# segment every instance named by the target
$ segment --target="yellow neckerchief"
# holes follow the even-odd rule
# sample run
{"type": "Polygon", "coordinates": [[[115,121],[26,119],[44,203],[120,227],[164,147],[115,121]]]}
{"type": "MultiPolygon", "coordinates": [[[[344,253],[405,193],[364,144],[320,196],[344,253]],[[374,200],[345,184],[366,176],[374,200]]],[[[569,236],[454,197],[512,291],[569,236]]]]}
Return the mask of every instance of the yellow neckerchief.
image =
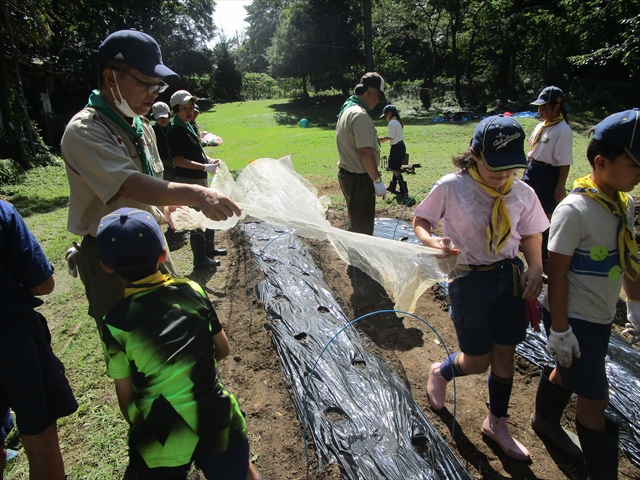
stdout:
{"type": "Polygon", "coordinates": [[[467,170],[474,181],[478,183],[489,195],[495,199],[489,224],[487,228],[488,245],[487,250],[490,254],[494,250],[494,258],[505,245],[511,234],[511,222],[508,210],[506,204],[506,197],[511,191],[513,184],[513,176],[498,190],[488,185],[484,182],[477,169],[477,165],[473,165],[467,170]],[[494,246],[494,237],[496,240],[494,246]]]}
{"type": "Polygon", "coordinates": [[[190,280],[186,278],[175,278],[169,275],[164,274],[158,271],[149,276],[131,283],[125,289],[124,294],[125,298],[135,294],[141,293],[145,291],[150,290],[162,285],[181,284],[190,283],[190,280]]]}
{"type": "Polygon", "coordinates": [[[564,117],[561,115],[560,115],[553,120],[549,121],[550,120],[545,120],[542,126],[537,131],[533,140],[531,144],[531,146],[535,145],[539,140],[542,134],[542,131],[546,128],[557,124],[563,121],[564,121],[564,117]]]}
{"type": "Polygon", "coordinates": [[[579,194],[586,195],[598,202],[608,210],[612,214],[620,219],[620,223],[618,227],[618,247],[621,267],[623,271],[631,280],[635,280],[640,273],[640,256],[632,225],[629,225],[626,212],[629,204],[629,194],[622,192],[616,192],[616,199],[612,200],[609,196],[601,192],[597,184],[596,185],[589,176],[587,176],[574,180],[572,194],[579,194]],[[635,276],[632,275],[631,270],[635,271],[635,276]]]}

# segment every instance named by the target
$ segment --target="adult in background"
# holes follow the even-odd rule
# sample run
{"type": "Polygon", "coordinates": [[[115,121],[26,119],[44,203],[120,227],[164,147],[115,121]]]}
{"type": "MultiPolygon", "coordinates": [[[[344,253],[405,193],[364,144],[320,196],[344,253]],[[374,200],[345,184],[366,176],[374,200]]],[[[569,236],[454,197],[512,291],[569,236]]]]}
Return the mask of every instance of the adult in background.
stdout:
{"type": "MultiPolygon", "coordinates": [[[[206,188],[208,173],[214,174],[221,160],[210,159],[205,153],[198,134],[191,123],[194,118],[194,109],[196,98],[185,90],[179,90],[172,95],[170,102],[171,107],[175,115],[171,121],[171,129],[169,133],[169,146],[173,156],[173,161],[176,167],[176,182],[201,186],[206,188]]],[[[193,253],[193,262],[194,268],[216,267],[220,265],[219,261],[214,259],[215,256],[223,256],[227,254],[226,249],[216,249],[214,242],[214,230],[206,229],[203,234],[200,230],[191,232],[190,243],[193,253]]]]}
{"type": "Polygon", "coordinates": [[[339,114],[336,129],[336,142],[339,155],[339,166],[338,180],[346,201],[348,217],[348,231],[373,235],[375,212],[375,196],[385,197],[386,187],[378,170],[380,162],[380,146],[377,133],[369,112],[380,102],[386,103],[384,79],[377,72],[368,72],[361,78],[360,82],[355,88],[355,93],[345,101],[339,114]]]}
{"type": "MultiPolygon", "coordinates": [[[[573,163],[572,148],[573,133],[568,124],[568,119],[566,109],[564,105],[565,95],[559,87],[549,86],[542,90],[538,98],[531,104],[538,107],[538,113],[542,121],[534,129],[529,139],[528,166],[523,176],[523,181],[532,187],[536,193],[549,219],[557,206],[566,196],[565,186],[571,164],[573,163]]],[[[549,229],[542,233],[543,262],[546,272],[546,265],[548,258],[548,251],[549,229]]]]}
{"type": "MultiPolygon", "coordinates": [[[[171,211],[178,205],[198,206],[208,218],[222,220],[240,212],[238,206],[225,195],[199,185],[169,182],[162,180],[163,168],[151,125],[144,115],[148,113],[159,94],[169,86],[162,79],[177,80],[179,76],[163,64],[160,48],[152,37],[136,30],[122,30],[111,34],[99,45],[98,56],[102,84],[91,95],[87,106],[73,117],[67,126],[62,141],[62,155],[65,162],[70,189],[68,224],[69,231],[83,238],[77,261],[80,277],[85,287],[89,305],[89,311],[100,327],[102,318],[124,295],[124,288],[119,279],[107,274],[101,268],[95,239],[100,220],[105,215],[121,207],[132,207],[149,211],[159,223],[168,223],[171,211]]],[[[170,273],[174,270],[170,261],[165,270],[170,273]]]]}
{"type": "Polygon", "coordinates": [[[392,180],[387,190],[391,193],[398,193],[395,189],[398,183],[400,187],[400,194],[402,195],[404,203],[409,201],[407,185],[403,178],[401,169],[406,155],[406,146],[404,142],[403,123],[396,106],[390,104],[385,106],[382,114],[380,118],[384,118],[388,123],[388,129],[387,136],[380,138],[380,142],[389,142],[391,147],[388,159],[388,166],[393,173],[392,180]]]}
{"type": "Polygon", "coordinates": [[[156,102],[152,107],[152,115],[156,121],[152,126],[156,136],[156,142],[164,170],[163,175],[163,179],[167,181],[174,181],[175,177],[175,171],[168,142],[168,134],[170,127],[170,116],[171,111],[168,105],[163,102],[156,102]]]}

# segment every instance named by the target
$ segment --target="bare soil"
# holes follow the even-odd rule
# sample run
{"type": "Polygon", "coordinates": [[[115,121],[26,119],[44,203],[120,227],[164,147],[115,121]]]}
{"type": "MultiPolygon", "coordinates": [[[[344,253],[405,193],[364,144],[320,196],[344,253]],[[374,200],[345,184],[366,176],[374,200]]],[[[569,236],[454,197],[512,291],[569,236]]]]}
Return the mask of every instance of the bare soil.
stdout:
{"type": "MultiPolygon", "coordinates": [[[[279,358],[271,345],[270,333],[262,326],[269,320],[253,292],[249,298],[247,292],[261,279],[259,271],[250,278],[253,265],[248,246],[239,227],[216,235],[216,243],[229,251],[216,273],[195,271],[189,276],[204,285],[213,300],[231,344],[232,354],[219,365],[227,388],[236,395],[247,419],[254,462],[265,480],[340,479],[339,469],[333,464],[318,472],[314,449],[310,443],[310,464],[306,463],[300,423],[297,418],[281,370],[279,358]]],[[[510,406],[510,430],[531,452],[532,462],[527,464],[510,459],[492,442],[483,438],[480,429],[486,414],[487,388],[485,374],[458,379],[457,414],[455,420],[455,438],[450,438],[453,420],[453,391],[449,390],[445,409],[437,413],[430,409],[426,394],[427,371],[430,364],[444,359],[444,351],[433,333],[421,322],[410,317],[401,318],[391,315],[370,317],[357,325],[366,346],[383,358],[405,380],[416,400],[465,465],[473,478],[495,480],[507,478],[524,479],[585,479],[586,475],[583,465],[564,456],[543,442],[531,429],[529,417],[533,411],[539,372],[537,367],[518,357],[510,406]]],[[[371,279],[358,279],[357,291],[353,291],[346,264],[341,261],[326,242],[307,242],[315,262],[324,272],[325,280],[348,317],[353,318],[372,311],[391,308],[393,304],[384,290],[371,279]]],[[[446,301],[435,289],[425,293],[418,302],[416,314],[434,326],[452,351],[457,349],[456,335],[447,311],[446,301]]],[[[619,476],[623,479],[640,478],[640,471],[620,452],[619,476]]],[[[379,217],[397,218],[401,212],[400,205],[380,203],[379,217]]],[[[191,256],[188,246],[183,246],[172,253],[178,264],[188,266],[191,256]]],[[[562,418],[566,427],[574,431],[575,400],[562,418]]],[[[337,227],[345,225],[342,210],[329,210],[329,220],[337,227]]],[[[320,194],[337,192],[337,184],[320,186],[320,194]]],[[[613,329],[620,333],[623,323],[617,319],[613,329]]]]}

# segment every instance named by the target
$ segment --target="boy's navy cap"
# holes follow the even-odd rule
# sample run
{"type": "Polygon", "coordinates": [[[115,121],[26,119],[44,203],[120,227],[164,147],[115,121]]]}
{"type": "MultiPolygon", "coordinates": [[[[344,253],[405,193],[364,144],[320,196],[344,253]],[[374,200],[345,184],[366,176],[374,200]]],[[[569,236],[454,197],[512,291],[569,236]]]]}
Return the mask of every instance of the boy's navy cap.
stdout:
{"type": "Polygon", "coordinates": [[[637,107],[633,109],[620,112],[610,115],[598,124],[595,127],[593,138],[598,141],[612,146],[623,147],[626,153],[636,164],[640,165],[640,111],[637,107]]]}
{"type": "Polygon", "coordinates": [[[100,259],[108,267],[118,272],[124,272],[155,265],[165,245],[164,239],[157,221],[149,212],[133,208],[121,208],[101,218],[97,234],[97,242],[100,259]],[[138,264],[118,267],[118,262],[123,259],[134,256],[149,259],[138,264]]]}
{"type": "Polygon", "coordinates": [[[360,84],[356,85],[356,89],[360,87],[371,87],[377,89],[380,93],[380,103],[386,103],[385,88],[385,82],[382,76],[376,72],[368,72],[361,77],[360,84]]]}
{"type": "Polygon", "coordinates": [[[387,113],[392,112],[397,112],[397,110],[395,106],[391,104],[384,106],[381,117],[379,118],[383,118],[387,113]]]}
{"type": "Polygon", "coordinates": [[[518,168],[527,168],[526,156],[524,152],[524,140],[525,136],[522,126],[512,117],[506,117],[502,115],[498,115],[485,118],[476,126],[471,146],[481,158],[488,170],[495,171],[518,168]]]}
{"type": "Polygon", "coordinates": [[[158,44],[151,36],[133,29],[117,31],[108,36],[101,44],[98,50],[99,61],[102,66],[107,62],[115,60],[122,61],[145,75],[152,77],[169,78],[173,80],[178,80],[180,76],[164,65],[162,59],[160,48],[158,44]]]}
{"type": "Polygon", "coordinates": [[[543,89],[539,96],[537,100],[531,102],[531,106],[532,105],[540,106],[549,103],[553,105],[563,102],[564,98],[564,92],[559,88],[554,86],[550,86],[543,89]]]}

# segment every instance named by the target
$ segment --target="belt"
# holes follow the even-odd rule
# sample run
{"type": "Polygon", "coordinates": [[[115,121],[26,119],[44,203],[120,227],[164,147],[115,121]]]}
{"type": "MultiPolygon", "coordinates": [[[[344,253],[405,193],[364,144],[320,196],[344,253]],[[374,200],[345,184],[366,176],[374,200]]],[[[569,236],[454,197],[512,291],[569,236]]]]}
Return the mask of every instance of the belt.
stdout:
{"type": "Polygon", "coordinates": [[[500,270],[504,270],[508,268],[512,268],[514,292],[514,296],[518,295],[518,279],[519,269],[514,259],[507,259],[490,264],[484,265],[457,265],[456,268],[463,271],[484,272],[500,270]]]}
{"type": "Polygon", "coordinates": [[[548,163],[538,161],[534,159],[530,159],[531,163],[532,163],[535,165],[544,167],[547,166],[554,166],[548,163]]]}
{"type": "Polygon", "coordinates": [[[339,173],[350,175],[368,175],[368,173],[357,173],[351,172],[341,167],[339,167],[339,173]]]}

